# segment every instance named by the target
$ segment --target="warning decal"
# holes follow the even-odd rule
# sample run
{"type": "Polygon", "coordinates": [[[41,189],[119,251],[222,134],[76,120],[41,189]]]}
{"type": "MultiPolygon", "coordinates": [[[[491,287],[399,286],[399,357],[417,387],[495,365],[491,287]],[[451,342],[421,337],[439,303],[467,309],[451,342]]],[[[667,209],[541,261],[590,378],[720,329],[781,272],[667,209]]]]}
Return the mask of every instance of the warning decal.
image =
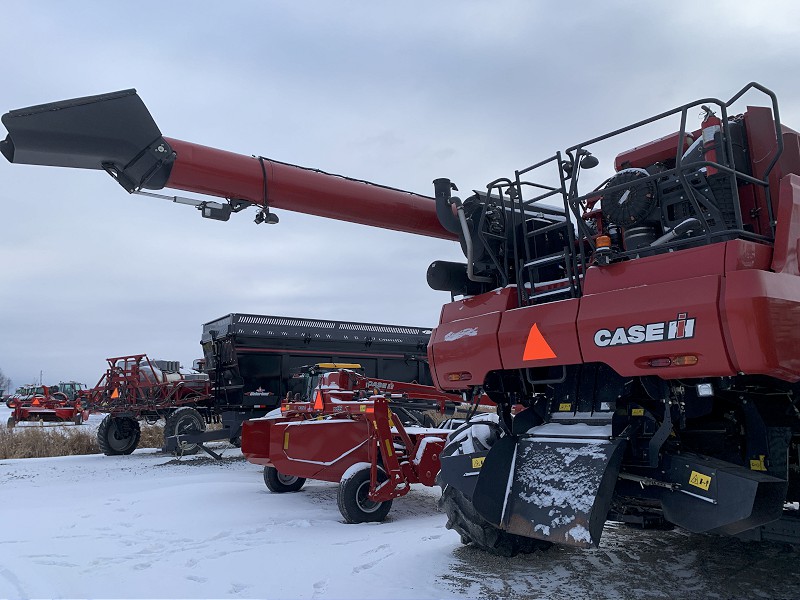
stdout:
{"type": "Polygon", "coordinates": [[[711,483],[712,477],[692,470],[688,483],[691,485],[706,491],[708,491],[711,483]]]}
{"type": "Polygon", "coordinates": [[[535,322],[531,328],[528,336],[523,355],[523,361],[556,358],[556,355],[539,330],[538,326],[535,322]]]}

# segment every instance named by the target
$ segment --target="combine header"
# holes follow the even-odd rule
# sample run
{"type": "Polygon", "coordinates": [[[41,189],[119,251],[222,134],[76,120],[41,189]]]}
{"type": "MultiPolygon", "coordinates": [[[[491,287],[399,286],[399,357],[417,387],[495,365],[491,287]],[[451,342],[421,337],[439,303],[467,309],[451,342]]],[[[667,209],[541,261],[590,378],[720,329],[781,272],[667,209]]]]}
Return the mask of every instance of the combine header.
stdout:
{"type": "Polygon", "coordinates": [[[449,431],[421,426],[412,416],[419,411],[435,411],[452,414],[460,403],[460,397],[440,393],[433,387],[365,377],[359,364],[345,365],[330,364],[311,367],[304,372],[307,394],[287,397],[281,405],[280,413],[245,422],[242,437],[242,451],[250,462],[265,465],[264,480],[271,492],[279,493],[299,490],[307,478],[339,483],[338,506],[346,521],[352,523],[382,521],[390,510],[393,499],[406,495],[414,482],[432,486],[439,471],[439,457],[449,431]]]}
{"type": "Polygon", "coordinates": [[[464,541],[504,555],[556,543],[586,547],[598,543],[608,517],[642,524],[669,523],[694,531],[800,542],[800,356],[798,352],[800,313],[800,134],[781,124],[775,94],[753,82],[729,99],[704,98],[570,147],[494,181],[462,201],[449,179],[436,179],[432,198],[266,159],[235,154],[164,137],[134,90],[21,109],[2,116],[9,133],[0,150],[12,162],[106,170],[130,193],[169,187],[222,198],[216,201],[164,196],[172,201],[196,206],[204,217],[223,220],[251,205],[257,207],[256,223],[276,223],[275,207],[460,242],[465,262],[434,261],[426,274],[431,287],[451,294],[427,348],[434,382],[439,389],[473,398],[484,392],[497,406],[496,419],[472,422],[452,434],[441,458],[442,505],[464,541]],[[580,183],[612,145],[618,153],[612,169],[587,187],[580,183]],[[658,126],[668,135],[652,142],[634,136],[658,126]],[[741,106],[745,93],[764,106],[741,106]]]}

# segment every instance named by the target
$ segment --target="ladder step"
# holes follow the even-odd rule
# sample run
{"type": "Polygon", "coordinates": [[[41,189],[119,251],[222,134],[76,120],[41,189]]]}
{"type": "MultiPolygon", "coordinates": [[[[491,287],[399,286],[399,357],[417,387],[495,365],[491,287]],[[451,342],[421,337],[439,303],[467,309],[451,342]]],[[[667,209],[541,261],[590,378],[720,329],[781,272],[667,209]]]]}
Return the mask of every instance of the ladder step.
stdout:
{"type": "Polygon", "coordinates": [[[570,287],[563,287],[543,292],[537,292],[534,290],[531,294],[531,298],[540,298],[553,295],[562,294],[571,294],[572,291],[570,287]]]}
{"type": "Polygon", "coordinates": [[[570,283],[570,278],[566,277],[560,279],[552,280],[537,282],[533,282],[533,287],[534,291],[538,288],[546,288],[550,289],[554,287],[562,288],[570,283]]]}
{"type": "Polygon", "coordinates": [[[540,267],[566,261],[566,254],[563,250],[562,252],[557,253],[534,259],[528,262],[523,265],[524,268],[540,267]]]}
{"type": "Polygon", "coordinates": [[[538,235],[546,234],[546,233],[560,229],[566,229],[568,223],[564,221],[545,226],[546,227],[536,228],[526,233],[527,237],[534,237],[538,235]]]}

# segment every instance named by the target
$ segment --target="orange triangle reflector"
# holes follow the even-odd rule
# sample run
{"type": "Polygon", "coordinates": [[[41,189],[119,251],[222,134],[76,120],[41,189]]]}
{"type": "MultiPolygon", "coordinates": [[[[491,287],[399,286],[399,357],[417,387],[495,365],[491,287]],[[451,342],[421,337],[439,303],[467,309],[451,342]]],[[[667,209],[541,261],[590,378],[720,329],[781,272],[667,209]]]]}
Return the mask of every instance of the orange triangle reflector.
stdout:
{"type": "Polygon", "coordinates": [[[316,410],[322,410],[324,407],[323,398],[320,390],[317,390],[313,407],[316,410]]]}
{"type": "Polygon", "coordinates": [[[115,388],[112,393],[110,397],[113,399],[115,399],[119,397],[119,393],[118,388],[115,388]]]}
{"type": "Polygon", "coordinates": [[[523,361],[556,358],[556,355],[539,330],[538,326],[535,322],[531,328],[528,336],[523,355],[523,361]]]}

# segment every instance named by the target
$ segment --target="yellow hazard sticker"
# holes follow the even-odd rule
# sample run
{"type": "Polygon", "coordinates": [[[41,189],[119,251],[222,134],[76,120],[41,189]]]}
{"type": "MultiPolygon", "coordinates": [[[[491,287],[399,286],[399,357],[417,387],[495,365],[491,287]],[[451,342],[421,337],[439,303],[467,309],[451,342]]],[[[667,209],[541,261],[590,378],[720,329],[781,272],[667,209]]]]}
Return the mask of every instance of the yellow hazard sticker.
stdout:
{"type": "Polygon", "coordinates": [[[365,404],[361,404],[360,407],[360,412],[366,412],[367,406],[365,404]]]}
{"type": "Polygon", "coordinates": [[[477,458],[472,458],[472,468],[475,469],[479,469],[483,466],[485,459],[485,457],[475,457],[477,458]]]}
{"type": "Polygon", "coordinates": [[[283,447],[284,451],[288,449],[289,441],[289,433],[287,430],[284,434],[283,447]]]}
{"type": "Polygon", "coordinates": [[[563,412],[567,412],[572,410],[572,404],[570,403],[563,403],[559,404],[559,411],[563,412]]]}
{"type": "Polygon", "coordinates": [[[756,459],[750,459],[750,470],[759,471],[767,471],[765,463],[765,455],[761,455],[756,459]]]}
{"type": "Polygon", "coordinates": [[[692,470],[689,480],[689,484],[698,488],[708,491],[711,483],[712,477],[692,470]]]}
{"type": "Polygon", "coordinates": [[[388,457],[393,455],[392,444],[390,440],[388,439],[384,439],[388,457]]]}
{"type": "Polygon", "coordinates": [[[643,408],[633,408],[631,411],[631,416],[634,416],[639,417],[644,416],[645,412],[643,408]]]}

